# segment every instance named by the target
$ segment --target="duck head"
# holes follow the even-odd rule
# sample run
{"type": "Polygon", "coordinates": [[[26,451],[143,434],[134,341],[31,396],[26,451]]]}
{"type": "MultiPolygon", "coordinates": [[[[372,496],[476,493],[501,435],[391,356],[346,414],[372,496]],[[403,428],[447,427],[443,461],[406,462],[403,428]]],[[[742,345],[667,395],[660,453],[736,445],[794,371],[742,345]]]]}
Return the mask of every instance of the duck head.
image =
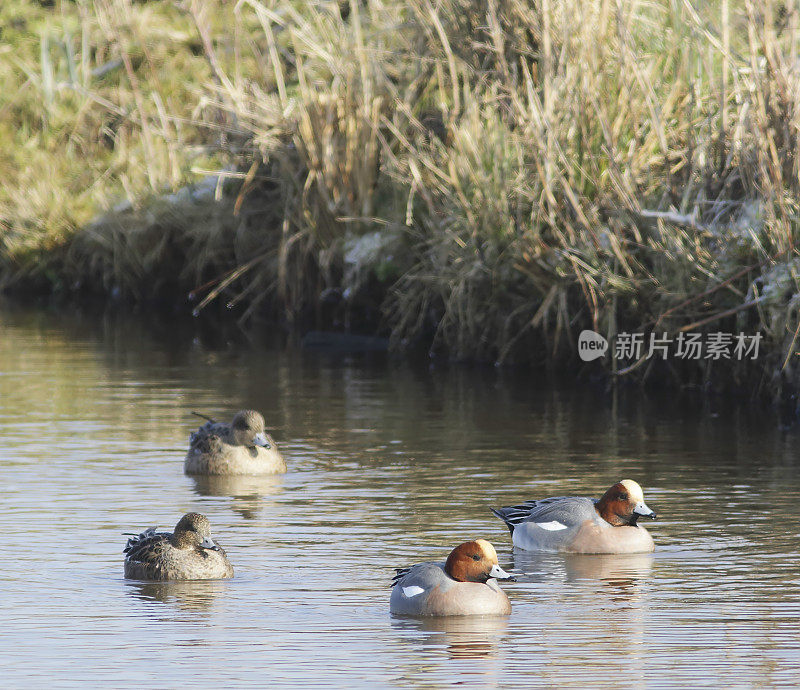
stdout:
{"type": "Polygon", "coordinates": [[[180,520],[176,526],[171,539],[174,546],[183,549],[197,547],[204,549],[218,551],[220,547],[212,540],[211,533],[210,523],[204,515],[197,513],[187,513],[180,520]]]}
{"type": "Polygon", "coordinates": [[[444,568],[446,573],[455,580],[463,582],[472,582],[485,583],[492,578],[507,580],[515,579],[500,568],[494,547],[487,541],[483,539],[465,542],[454,549],[449,555],[444,568]]]}
{"type": "Polygon", "coordinates": [[[635,481],[627,479],[615,484],[608,489],[596,504],[596,509],[602,518],[612,525],[617,526],[636,526],[638,518],[643,517],[656,518],[656,513],[645,504],[641,486],[635,481]]]}
{"type": "Polygon", "coordinates": [[[234,417],[231,426],[235,444],[250,447],[260,446],[268,449],[272,447],[267,438],[265,430],[265,421],[263,416],[258,412],[254,410],[240,410],[234,417]]]}

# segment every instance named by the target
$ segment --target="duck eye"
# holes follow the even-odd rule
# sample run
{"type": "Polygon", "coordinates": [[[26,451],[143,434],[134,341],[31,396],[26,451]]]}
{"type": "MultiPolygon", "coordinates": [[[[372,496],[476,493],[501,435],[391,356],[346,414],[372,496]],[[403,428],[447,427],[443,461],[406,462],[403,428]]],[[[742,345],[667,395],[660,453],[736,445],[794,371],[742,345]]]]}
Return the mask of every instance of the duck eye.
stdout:
{"type": "Polygon", "coordinates": [[[628,499],[629,498],[627,494],[621,494],[619,497],[620,500],[627,501],[628,499]]]}
{"type": "Polygon", "coordinates": [[[472,559],[476,561],[480,561],[481,559],[479,555],[472,555],[472,559]]]}

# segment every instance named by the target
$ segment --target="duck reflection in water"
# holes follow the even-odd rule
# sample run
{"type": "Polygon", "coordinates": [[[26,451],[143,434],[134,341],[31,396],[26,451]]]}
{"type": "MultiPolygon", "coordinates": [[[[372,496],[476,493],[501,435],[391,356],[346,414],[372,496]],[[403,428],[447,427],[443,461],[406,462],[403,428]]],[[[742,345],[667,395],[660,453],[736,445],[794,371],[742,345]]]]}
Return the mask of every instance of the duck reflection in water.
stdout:
{"type": "MultiPolygon", "coordinates": [[[[651,554],[562,555],[532,552],[514,549],[512,566],[517,580],[513,593],[514,606],[518,614],[538,623],[550,640],[556,642],[551,648],[551,668],[575,662],[575,650],[580,649],[584,663],[594,664],[596,660],[612,658],[626,670],[626,684],[632,687],[647,687],[649,681],[647,673],[648,653],[646,642],[651,621],[650,607],[654,559],[651,554]]],[[[554,677],[543,682],[554,687],[564,684],[554,677]]]]}
{"type": "Polygon", "coordinates": [[[264,497],[280,493],[283,487],[284,475],[262,475],[258,476],[236,475],[223,476],[203,475],[189,476],[195,492],[200,496],[229,497],[233,499],[231,506],[232,510],[243,518],[249,520],[255,519],[264,497]]]}
{"type": "Polygon", "coordinates": [[[497,657],[500,643],[507,631],[509,622],[508,617],[492,616],[485,617],[473,616],[442,616],[410,619],[392,619],[392,627],[405,633],[419,632],[423,647],[435,649],[446,649],[448,656],[454,659],[493,659],[497,657]]]}
{"type": "Polygon", "coordinates": [[[616,601],[630,600],[641,596],[640,583],[652,576],[653,556],[649,554],[605,554],[597,555],[567,554],[558,556],[550,554],[543,554],[516,549],[513,553],[515,571],[523,573],[517,577],[519,582],[536,582],[553,578],[565,578],[567,582],[577,582],[583,580],[592,580],[597,582],[600,587],[599,591],[610,592],[616,601]]]}
{"type": "MultiPolygon", "coordinates": [[[[148,582],[144,581],[127,581],[128,592],[138,600],[149,604],[158,603],[166,605],[171,609],[181,612],[210,613],[217,597],[224,592],[227,582],[220,580],[198,580],[191,581],[148,582]]],[[[171,619],[171,616],[162,614],[164,619],[171,619]]]]}

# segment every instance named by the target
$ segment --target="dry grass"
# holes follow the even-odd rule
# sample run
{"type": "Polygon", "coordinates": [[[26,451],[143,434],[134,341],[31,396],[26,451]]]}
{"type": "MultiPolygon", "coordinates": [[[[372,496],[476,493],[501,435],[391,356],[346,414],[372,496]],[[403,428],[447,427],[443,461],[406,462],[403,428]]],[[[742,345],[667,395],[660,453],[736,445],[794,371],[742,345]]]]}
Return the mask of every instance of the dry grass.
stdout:
{"type": "Polygon", "coordinates": [[[132,4],[125,0],[57,2],[54,7],[25,0],[9,0],[0,4],[0,83],[4,84],[0,99],[0,165],[5,183],[0,188],[0,253],[6,261],[5,278],[40,272],[49,252],[64,245],[97,214],[127,199],[138,206],[147,198],[191,180],[191,167],[219,167],[219,158],[207,125],[197,120],[205,82],[211,75],[190,17],[165,7],[162,3],[132,4]]]}
{"type": "MultiPolygon", "coordinates": [[[[44,68],[53,46],[42,47],[40,69],[29,68],[28,88],[0,103],[29,125],[25,135],[6,132],[17,149],[30,149],[30,179],[0,199],[6,260],[27,270],[53,247],[69,247],[54,270],[141,298],[166,274],[176,290],[203,285],[196,297],[238,302],[245,318],[268,310],[301,325],[331,287],[352,304],[377,290],[396,343],[426,342],[456,358],[505,362],[574,363],[575,334],[585,326],[611,336],[626,329],[676,332],[699,322],[704,330],[764,331],[771,351],[757,370],[752,364],[724,370],[779,392],[787,379],[796,387],[800,297],[796,248],[800,170],[798,151],[800,10],[778,1],[724,0],[696,8],[692,2],[540,0],[440,0],[312,2],[186,0],[181,11],[108,0],[91,6],[78,3],[81,34],[95,50],[91,59],[73,39],[74,67],[44,68]],[[184,182],[194,164],[188,143],[243,172],[216,209],[142,205],[143,197],[184,182]],[[91,79],[70,90],[73,106],[60,102],[64,74],[91,74],[104,60],[121,61],[114,88],[98,89],[91,79]],[[87,220],[85,209],[103,207],[122,187],[142,214],[116,215],[75,233],[87,220]],[[54,150],[54,140],[74,146],[79,138],[90,186],[54,150]],[[107,154],[95,155],[98,135],[113,117],[120,118],[107,154]],[[51,196],[68,197],[76,187],[94,190],[55,212],[51,196]],[[38,173],[53,158],[49,181],[38,173]],[[177,42],[163,26],[181,27],[177,42]],[[53,124],[53,104],[64,122],[53,124]]],[[[714,372],[688,363],[679,378],[700,383],[714,372]]],[[[648,361],[634,375],[652,373],[648,361]]]]}

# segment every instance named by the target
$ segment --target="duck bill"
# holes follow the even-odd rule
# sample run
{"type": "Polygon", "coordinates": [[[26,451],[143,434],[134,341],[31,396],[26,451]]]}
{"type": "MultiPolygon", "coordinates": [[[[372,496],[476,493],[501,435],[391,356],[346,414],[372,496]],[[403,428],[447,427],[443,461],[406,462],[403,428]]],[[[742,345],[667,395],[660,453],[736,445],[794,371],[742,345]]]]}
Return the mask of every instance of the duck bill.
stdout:
{"type": "Polygon", "coordinates": [[[262,447],[270,450],[271,446],[264,433],[259,433],[254,437],[253,441],[254,445],[262,447]]]}
{"type": "Polygon", "coordinates": [[[642,517],[646,517],[652,519],[656,519],[656,513],[652,510],[643,502],[638,502],[633,510],[634,515],[642,517]]]}
{"type": "Polygon", "coordinates": [[[215,543],[211,537],[205,537],[201,543],[201,547],[205,549],[209,550],[220,551],[219,546],[215,543]]]}
{"type": "Polygon", "coordinates": [[[499,580],[510,581],[516,581],[516,579],[512,576],[506,572],[495,563],[489,573],[489,578],[494,578],[499,580]]]}

